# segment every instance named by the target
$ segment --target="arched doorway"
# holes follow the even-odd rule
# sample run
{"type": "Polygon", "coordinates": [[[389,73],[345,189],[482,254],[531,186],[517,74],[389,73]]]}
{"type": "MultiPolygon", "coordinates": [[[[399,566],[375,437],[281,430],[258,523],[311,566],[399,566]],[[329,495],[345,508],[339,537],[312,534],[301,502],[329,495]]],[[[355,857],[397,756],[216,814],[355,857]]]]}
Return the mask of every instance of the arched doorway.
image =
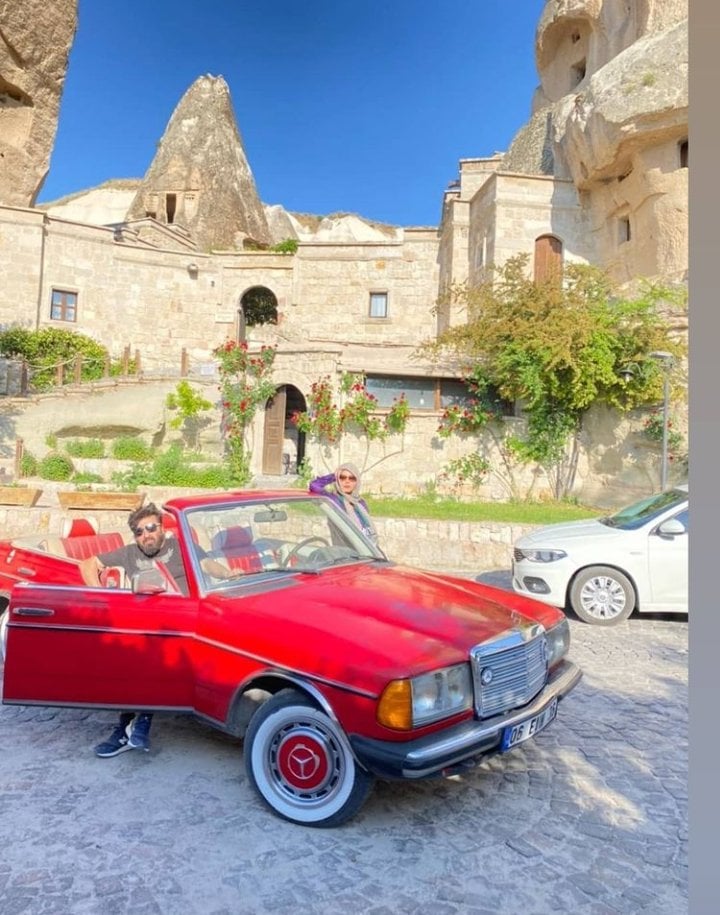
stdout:
{"type": "Polygon", "coordinates": [[[295,474],[305,455],[305,435],[297,429],[291,418],[296,412],[304,412],[307,408],[306,401],[301,391],[293,385],[281,385],[266,403],[263,442],[262,473],[268,475],[295,474]]]}
{"type": "Polygon", "coordinates": [[[241,297],[238,313],[237,342],[243,342],[246,338],[246,328],[258,325],[269,324],[278,324],[278,305],[276,296],[271,290],[263,286],[254,286],[247,290],[241,297]]]}
{"type": "Polygon", "coordinates": [[[563,244],[559,238],[549,233],[538,237],[535,241],[534,260],[534,280],[538,283],[548,280],[560,281],[562,276],[563,256],[563,244]]]}

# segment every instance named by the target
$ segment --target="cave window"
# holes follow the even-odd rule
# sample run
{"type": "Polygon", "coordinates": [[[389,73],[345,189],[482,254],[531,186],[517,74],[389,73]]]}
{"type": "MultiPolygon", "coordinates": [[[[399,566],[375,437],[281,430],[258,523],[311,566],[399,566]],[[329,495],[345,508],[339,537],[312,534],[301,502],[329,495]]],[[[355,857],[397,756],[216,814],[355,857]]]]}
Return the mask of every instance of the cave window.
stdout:
{"type": "Polygon", "coordinates": [[[573,44],[577,43],[580,39],[581,37],[579,31],[574,31],[572,34],[571,39],[573,44]]]}
{"type": "Polygon", "coordinates": [[[631,239],[631,225],[629,217],[624,217],[619,219],[619,243],[629,242],[631,239]]]}
{"type": "Polygon", "coordinates": [[[573,86],[579,85],[585,77],[586,73],[586,62],[584,59],[573,65],[572,70],[573,86]]]}
{"type": "Polygon", "coordinates": [[[177,196],[173,193],[168,193],[166,196],[166,208],[167,224],[173,224],[176,211],[177,201],[177,196]]]}
{"type": "Polygon", "coordinates": [[[689,168],[689,144],[688,140],[684,140],[679,145],[680,168],[689,168]]]}

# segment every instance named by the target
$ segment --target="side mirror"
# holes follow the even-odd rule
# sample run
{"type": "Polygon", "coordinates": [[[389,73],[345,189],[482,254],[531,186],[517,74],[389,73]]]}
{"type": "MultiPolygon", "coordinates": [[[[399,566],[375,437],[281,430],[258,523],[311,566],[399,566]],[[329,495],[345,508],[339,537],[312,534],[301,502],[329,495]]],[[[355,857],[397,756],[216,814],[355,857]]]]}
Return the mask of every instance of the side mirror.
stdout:
{"type": "Polygon", "coordinates": [[[657,532],[662,536],[672,536],[684,534],[686,533],[686,528],[683,523],[676,519],[668,519],[658,526],[657,532]]]}
{"type": "Polygon", "coordinates": [[[132,592],[136,594],[141,594],[150,595],[167,592],[168,588],[167,581],[161,572],[156,569],[148,569],[137,573],[132,577],[131,586],[132,592]]]}

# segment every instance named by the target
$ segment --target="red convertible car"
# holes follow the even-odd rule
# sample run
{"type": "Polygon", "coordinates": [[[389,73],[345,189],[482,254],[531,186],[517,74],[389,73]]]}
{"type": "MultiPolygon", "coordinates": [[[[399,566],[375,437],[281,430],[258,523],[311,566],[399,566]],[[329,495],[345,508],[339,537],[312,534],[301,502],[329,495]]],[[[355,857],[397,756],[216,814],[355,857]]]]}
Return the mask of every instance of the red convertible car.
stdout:
{"type": "Polygon", "coordinates": [[[180,593],[164,568],[143,570],[127,582],[115,579],[98,588],[81,584],[78,560],[113,548],[124,535],[83,533],[53,541],[23,540],[0,542],[0,595],[7,604],[0,625],[4,661],[3,702],[9,704],[188,712],[244,740],[244,760],[250,782],[273,811],[288,820],[311,826],[336,826],[353,816],[365,801],[374,779],[414,779],[463,771],[491,754],[507,752],[551,723],[560,702],[578,683],[582,672],[568,658],[569,628],[563,612],[536,600],[463,579],[418,570],[391,562],[326,497],[284,492],[235,492],[173,499],[164,506],[163,526],[178,540],[186,569],[189,594],[180,593]],[[201,560],[208,556],[244,573],[240,578],[216,579],[203,571],[201,560]]]}

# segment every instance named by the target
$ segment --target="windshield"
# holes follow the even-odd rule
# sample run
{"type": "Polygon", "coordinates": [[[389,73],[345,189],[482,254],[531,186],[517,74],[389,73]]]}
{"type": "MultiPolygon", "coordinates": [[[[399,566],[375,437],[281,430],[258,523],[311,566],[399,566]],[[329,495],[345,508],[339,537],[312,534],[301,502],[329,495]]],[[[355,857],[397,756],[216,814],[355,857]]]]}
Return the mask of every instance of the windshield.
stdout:
{"type": "Polygon", "coordinates": [[[269,573],[306,572],[317,574],[323,569],[350,562],[384,560],[386,556],[329,500],[310,497],[306,499],[280,499],[230,502],[188,510],[185,514],[183,523],[187,522],[193,551],[193,566],[208,591],[236,585],[246,577],[269,573]],[[229,580],[227,571],[235,576],[229,580]]]}
{"type": "Polygon", "coordinates": [[[633,530],[641,527],[669,509],[683,504],[688,498],[688,493],[682,490],[674,489],[649,497],[622,509],[613,515],[600,519],[601,523],[611,527],[626,530],[633,530]]]}

